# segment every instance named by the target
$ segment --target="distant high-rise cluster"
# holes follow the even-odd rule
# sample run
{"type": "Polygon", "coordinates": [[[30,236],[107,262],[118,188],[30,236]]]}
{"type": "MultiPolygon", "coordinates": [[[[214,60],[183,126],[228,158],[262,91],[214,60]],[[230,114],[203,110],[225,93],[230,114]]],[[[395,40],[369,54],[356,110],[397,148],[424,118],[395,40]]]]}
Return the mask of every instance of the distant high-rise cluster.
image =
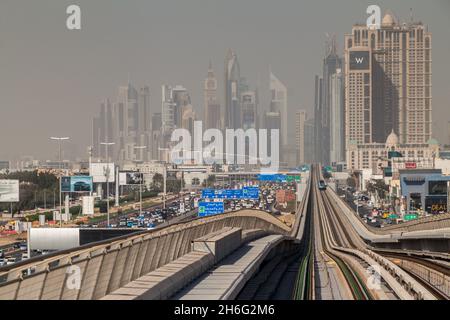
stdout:
{"type": "Polygon", "coordinates": [[[129,82],[128,85],[120,87],[117,98],[115,103],[111,103],[108,98],[101,104],[99,116],[93,119],[93,156],[105,160],[108,151],[108,158],[117,161],[145,161],[150,159],[150,142],[152,139],[151,129],[150,92],[148,87],[144,87],[137,91],[129,82]],[[106,147],[105,143],[115,143],[113,145],[106,147]]]}
{"type": "MultiPolygon", "coordinates": [[[[93,156],[103,160],[106,156],[106,147],[101,143],[108,142],[116,143],[109,148],[109,155],[112,160],[119,162],[158,160],[163,161],[169,161],[169,149],[178,142],[171,142],[171,136],[174,129],[180,128],[187,129],[193,135],[195,121],[201,120],[191,102],[190,92],[184,86],[164,84],[161,87],[161,112],[150,114],[150,93],[148,87],[144,87],[138,93],[130,83],[127,87],[120,87],[116,103],[112,103],[107,99],[101,104],[99,116],[93,118],[93,156]]],[[[203,85],[203,113],[203,129],[243,129],[260,128],[280,130],[280,137],[279,146],[285,146],[288,142],[288,130],[287,87],[270,71],[270,83],[271,99],[267,103],[268,111],[260,114],[259,110],[260,106],[258,87],[253,89],[245,77],[241,76],[239,63],[235,52],[230,49],[226,52],[224,71],[224,103],[220,104],[218,79],[210,61],[203,85]]],[[[289,150],[291,154],[296,150],[289,150]]]]}

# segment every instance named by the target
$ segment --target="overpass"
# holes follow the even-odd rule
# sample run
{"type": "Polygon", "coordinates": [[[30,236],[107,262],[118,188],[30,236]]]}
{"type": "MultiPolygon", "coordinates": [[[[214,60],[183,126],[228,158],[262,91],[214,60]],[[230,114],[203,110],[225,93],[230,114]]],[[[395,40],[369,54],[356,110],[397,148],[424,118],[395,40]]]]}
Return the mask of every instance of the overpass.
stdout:
{"type": "MultiPolygon", "coordinates": [[[[387,257],[394,256],[416,273],[439,269],[438,263],[428,261],[428,269],[418,264],[419,254],[426,255],[420,258],[421,263],[441,254],[440,258],[449,260],[445,252],[433,251],[448,240],[446,230],[421,230],[420,220],[405,225],[403,230],[388,232],[367,227],[332,190],[320,194],[312,181],[318,179],[313,176],[309,181],[292,229],[267,212],[255,210],[245,210],[181,222],[159,229],[140,232],[30,259],[14,265],[0,268],[0,299],[68,299],[72,300],[111,299],[256,299],[260,298],[313,299],[333,293],[342,298],[384,298],[392,296],[399,298],[429,298],[433,296],[424,286],[400,268],[395,266],[387,257]],[[314,260],[325,253],[341,266],[339,270],[330,269],[337,282],[346,280],[317,294],[313,289],[314,260]],[[364,277],[361,270],[366,263],[383,265],[383,276],[392,292],[371,292],[355,279],[364,277]],[[419,243],[425,239],[433,239],[426,247],[409,246],[410,243],[419,243]],[[405,254],[416,261],[406,260],[405,254]]],[[[422,224],[426,229],[438,220],[429,218],[422,224]]],[[[446,285],[444,291],[448,289],[449,280],[445,277],[446,285]]]]}

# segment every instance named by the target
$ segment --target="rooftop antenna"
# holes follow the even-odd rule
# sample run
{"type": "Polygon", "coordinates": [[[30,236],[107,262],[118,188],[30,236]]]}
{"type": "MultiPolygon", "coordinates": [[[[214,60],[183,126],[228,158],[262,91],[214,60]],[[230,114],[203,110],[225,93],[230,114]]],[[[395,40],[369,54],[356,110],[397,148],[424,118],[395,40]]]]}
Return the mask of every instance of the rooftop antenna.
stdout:
{"type": "Polygon", "coordinates": [[[413,9],[414,8],[410,7],[410,19],[411,25],[413,22],[413,9]]]}

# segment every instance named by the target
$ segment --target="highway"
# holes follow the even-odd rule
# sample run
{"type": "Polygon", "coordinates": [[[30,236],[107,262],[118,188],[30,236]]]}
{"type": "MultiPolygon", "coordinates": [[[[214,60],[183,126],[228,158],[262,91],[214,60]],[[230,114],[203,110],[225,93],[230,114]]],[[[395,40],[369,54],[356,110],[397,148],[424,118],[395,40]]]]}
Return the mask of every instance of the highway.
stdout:
{"type": "MultiPolygon", "coordinates": [[[[190,289],[184,293],[185,298],[203,288],[212,291],[219,297],[241,300],[409,300],[426,300],[449,299],[450,290],[449,258],[445,253],[403,249],[399,250],[375,247],[373,242],[386,235],[375,235],[366,224],[362,223],[348,205],[329,188],[321,190],[318,182],[322,179],[320,166],[313,165],[303,200],[297,210],[294,224],[292,228],[285,225],[272,214],[259,210],[241,210],[205,218],[195,218],[195,210],[159,225],[155,230],[149,230],[51,254],[47,257],[35,258],[17,265],[2,269],[0,288],[4,288],[4,297],[45,297],[48,291],[58,281],[57,270],[52,266],[81,265],[87,275],[94,276],[84,282],[81,290],[75,293],[61,289],[56,298],[84,299],[89,298],[98,299],[124,287],[140,277],[156,277],[166,264],[175,263],[164,269],[164,276],[184,280],[176,283],[166,298],[184,296],[176,291],[184,287],[190,289]],[[190,245],[193,241],[213,232],[220,232],[225,227],[242,228],[243,234],[260,234],[248,242],[234,243],[236,249],[220,264],[201,267],[203,273],[188,281],[182,274],[172,274],[171,268],[187,264],[200,252],[193,252],[190,245]],[[240,283],[236,285],[232,295],[222,291],[220,286],[208,287],[213,278],[222,276],[225,271],[230,278],[232,269],[240,283]],[[44,284],[30,291],[27,284],[39,278],[39,270],[47,270],[49,276],[44,279],[44,284]],[[34,270],[29,277],[19,278],[28,270],[34,270]],[[250,267],[255,260],[251,254],[260,257],[255,267],[250,267]],[[248,271],[245,277],[241,277],[240,269],[248,271]],[[278,244],[269,244],[276,238],[278,244]]],[[[418,236],[424,236],[428,233],[423,231],[418,236]]]]}

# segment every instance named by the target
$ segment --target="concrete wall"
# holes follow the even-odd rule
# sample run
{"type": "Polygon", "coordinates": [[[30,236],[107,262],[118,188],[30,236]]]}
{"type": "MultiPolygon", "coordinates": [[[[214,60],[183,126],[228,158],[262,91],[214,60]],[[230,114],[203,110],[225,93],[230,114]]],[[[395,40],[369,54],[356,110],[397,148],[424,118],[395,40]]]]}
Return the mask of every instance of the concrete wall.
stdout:
{"type": "Polygon", "coordinates": [[[42,261],[31,260],[26,264],[22,263],[13,269],[5,268],[0,268],[0,300],[11,299],[28,299],[85,300],[98,299],[136,279],[182,256],[191,251],[191,244],[193,240],[226,227],[238,227],[244,230],[261,229],[269,233],[288,234],[291,230],[280,221],[266,212],[251,210],[242,211],[199,219],[186,223],[175,225],[159,230],[148,231],[133,236],[123,237],[119,240],[109,242],[96,245],[94,244],[82,249],[75,249],[63,254],[50,256],[42,261]],[[33,271],[29,276],[28,270],[33,271]]]}

